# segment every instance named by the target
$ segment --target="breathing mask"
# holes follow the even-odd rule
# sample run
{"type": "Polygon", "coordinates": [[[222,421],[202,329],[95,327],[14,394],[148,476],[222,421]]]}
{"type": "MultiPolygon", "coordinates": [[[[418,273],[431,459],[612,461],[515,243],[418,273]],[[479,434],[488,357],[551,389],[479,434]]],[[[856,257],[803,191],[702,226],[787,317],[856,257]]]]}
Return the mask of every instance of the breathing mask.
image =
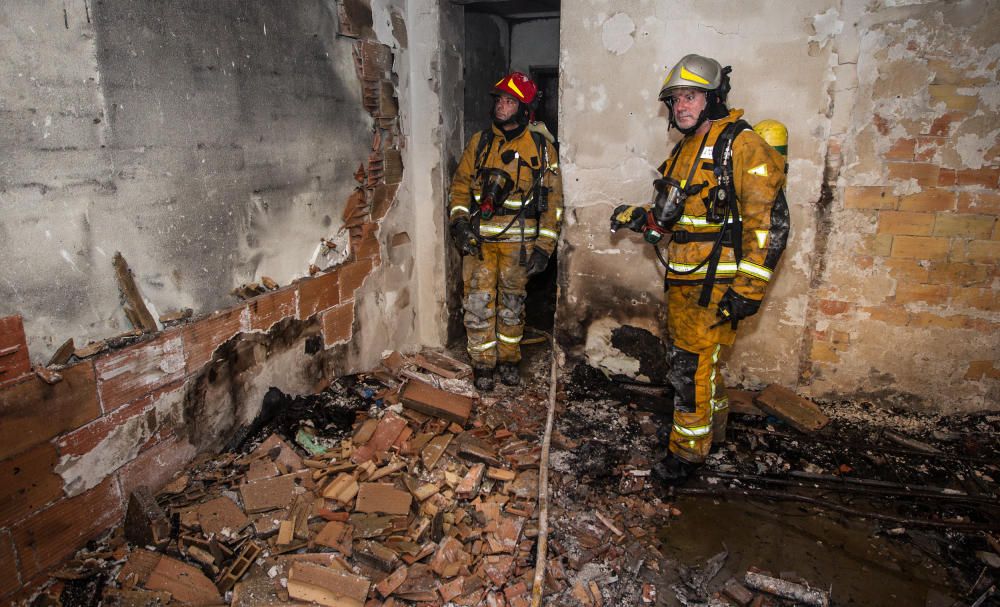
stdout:
{"type": "Polygon", "coordinates": [[[488,220],[494,215],[498,207],[503,205],[513,188],[513,180],[505,170],[488,168],[479,170],[482,187],[478,204],[481,217],[488,220]]]}

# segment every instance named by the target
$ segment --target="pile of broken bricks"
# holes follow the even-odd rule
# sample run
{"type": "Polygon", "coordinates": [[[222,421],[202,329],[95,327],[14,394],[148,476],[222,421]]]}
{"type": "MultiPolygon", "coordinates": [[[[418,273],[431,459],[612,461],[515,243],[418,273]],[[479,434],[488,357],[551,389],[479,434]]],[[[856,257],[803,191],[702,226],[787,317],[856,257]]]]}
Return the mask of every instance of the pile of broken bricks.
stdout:
{"type": "MultiPolygon", "coordinates": [[[[102,591],[104,604],[149,605],[176,602],[198,604],[265,605],[300,600],[333,606],[393,605],[405,601],[433,604],[526,606],[530,604],[537,532],[537,470],[541,453],[537,422],[521,428],[513,418],[495,410],[486,415],[473,414],[476,398],[434,386],[462,380],[469,370],[464,364],[442,356],[413,359],[393,352],[377,376],[388,387],[378,395],[381,406],[359,411],[350,436],[327,448],[321,439],[307,443],[302,455],[276,433],[245,454],[226,453],[197,461],[154,496],[144,487],[131,494],[125,521],[98,550],[83,551],[54,576],[66,584],[93,577],[98,568],[110,579],[102,591]],[[416,370],[434,368],[433,377],[416,370]]],[[[549,592],[565,588],[561,566],[555,562],[546,584],[549,592]]]]}

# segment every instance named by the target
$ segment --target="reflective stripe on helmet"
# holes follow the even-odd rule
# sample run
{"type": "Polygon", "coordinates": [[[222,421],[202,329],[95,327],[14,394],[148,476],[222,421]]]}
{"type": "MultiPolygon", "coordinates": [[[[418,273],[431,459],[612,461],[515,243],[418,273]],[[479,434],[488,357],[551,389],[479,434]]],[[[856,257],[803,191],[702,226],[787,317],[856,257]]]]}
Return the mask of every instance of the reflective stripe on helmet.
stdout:
{"type": "Polygon", "coordinates": [[[704,85],[708,85],[711,83],[709,81],[688,70],[684,65],[681,65],[680,77],[684,80],[686,80],[700,84],[704,85]]]}
{"type": "Polygon", "coordinates": [[[751,277],[760,279],[768,282],[772,276],[772,270],[744,259],[740,261],[738,268],[738,272],[745,274],[751,277]]]}

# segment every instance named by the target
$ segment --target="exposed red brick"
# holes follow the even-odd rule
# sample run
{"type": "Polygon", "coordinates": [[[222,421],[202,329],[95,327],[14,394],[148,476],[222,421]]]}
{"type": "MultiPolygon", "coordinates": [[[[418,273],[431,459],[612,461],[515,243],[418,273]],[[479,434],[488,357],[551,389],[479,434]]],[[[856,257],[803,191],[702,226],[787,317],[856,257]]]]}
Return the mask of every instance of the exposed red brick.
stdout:
{"type": "Polygon", "coordinates": [[[899,235],[893,237],[891,256],[897,258],[907,258],[937,260],[947,259],[951,248],[951,241],[947,238],[938,238],[932,237],[899,235]]]}
{"type": "Polygon", "coordinates": [[[6,527],[64,495],[62,479],[52,471],[59,460],[55,448],[49,443],[43,443],[0,463],[0,527],[6,527]]]}
{"type": "Polygon", "coordinates": [[[877,231],[881,234],[898,234],[924,236],[931,235],[934,228],[935,218],[933,214],[918,212],[884,210],[879,212],[877,231]]]}
{"type": "Polygon", "coordinates": [[[184,348],[188,371],[193,373],[211,360],[212,356],[217,348],[238,333],[245,329],[244,317],[247,310],[246,305],[215,313],[208,317],[187,325],[184,330],[184,348]]]}
{"type": "Polygon", "coordinates": [[[819,309],[822,314],[829,316],[835,316],[847,312],[850,306],[849,302],[824,299],[819,301],[819,309]]]}
{"type": "Polygon", "coordinates": [[[893,194],[889,188],[878,186],[850,186],[845,188],[844,195],[844,200],[845,208],[864,209],[895,209],[898,203],[899,197],[893,194]]]}
{"type": "Polygon", "coordinates": [[[127,496],[140,485],[147,485],[154,493],[168,483],[175,473],[180,470],[196,456],[198,450],[185,440],[175,436],[170,436],[141,453],[133,460],[118,470],[117,474],[120,481],[122,495],[127,496]]]}
{"type": "Polygon", "coordinates": [[[955,208],[956,200],[956,195],[953,191],[935,188],[930,188],[918,193],[904,196],[900,199],[898,207],[900,211],[927,212],[948,211],[955,208]]]}
{"type": "Polygon", "coordinates": [[[930,304],[943,304],[947,302],[949,294],[949,289],[947,285],[921,285],[903,284],[897,286],[895,296],[895,303],[904,304],[914,302],[924,302],[930,304]]]}
{"type": "Polygon", "coordinates": [[[366,276],[372,271],[374,264],[371,259],[363,259],[343,265],[339,270],[340,278],[340,297],[343,302],[353,298],[355,290],[359,288],[363,283],[366,276]]]}
{"type": "Polygon", "coordinates": [[[19,315],[0,318],[0,386],[14,382],[31,372],[31,364],[22,319],[19,315]]]}
{"type": "Polygon", "coordinates": [[[390,185],[380,184],[375,187],[373,192],[372,209],[372,218],[375,222],[381,220],[387,213],[395,199],[398,188],[398,184],[390,185]]]}
{"type": "Polygon", "coordinates": [[[20,558],[22,578],[31,578],[58,564],[73,553],[87,541],[99,535],[119,520],[122,515],[122,503],[114,478],[109,478],[89,491],[72,498],[65,499],[17,524],[12,530],[17,552],[20,558]]]}
{"type": "Polygon", "coordinates": [[[325,346],[330,347],[336,343],[350,340],[352,336],[355,306],[353,302],[348,302],[336,306],[322,313],[322,328],[325,346]]]}
{"type": "Polygon", "coordinates": [[[920,284],[928,282],[929,271],[926,262],[913,259],[903,259],[892,258],[884,260],[884,264],[889,273],[892,278],[903,283],[914,284],[920,284]]]}
{"type": "Polygon", "coordinates": [[[1000,370],[995,365],[994,361],[988,360],[971,361],[964,377],[965,379],[977,381],[985,378],[996,379],[1000,379],[1000,370]]]}
{"type": "Polygon", "coordinates": [[[941,169],[940,172],[937,185],[944,187],[949,187],[957,185],[958,181],[956,169],[941,169]]]}
{"type": "Polygon", "coordinates": [[[352,249],[355,255],[356,259],[371,259],[378,260],[380,256],[380,244],[377,235],[378,225],[373,223],[366,223],[361,226],[361,235],[357,242],[352,242],[352,249]]]}
{"type": "Polygon", "coordinates": [[[294,317],[297,312],[297,302],[298,286],[292,286],[257,297],[250,301],[248,305],[250,312],[250,329],[255,330],[266,331],[277,322],[288,317],[294,317]]]}
{"type": "Polygon", "coordinates": [[[19,383],[0,389],[0,458],[5,458],[45,441],[61,433],[78,427],[98,417],[101,413],[98,401],[93,362],[87,361],[61,371],[62,381],[52,386],[33,376],[19,383]]]}
{"type": "Polygon", "coordinates": [[[990,272],[987,266],[968,263],[932,262],[930,266],[930,272],[925,282],[936,284],[948,284],[965,287],[980,286],[987,286],[991,280],[990,272]]]}
{"type": "Polygon", "coordinates": [[[978,169],[959,169],[956,173],[958,186],[979,186],[992,189],[996,189],[1000,183],[1000,168],[996,167],[985,167],[978,169]]]}
{"type": "Polygon", "coordinates": [[[937,186],[941,169],[939,167],[931,163],[887,162],[889,179],[906,181],[911,179],[915,179],[919,186],[937,186]]]}
{"type": "Polygon", "coordinates": [[[14,548],[13,540],[8,531],[4,530],[0,530],[0,597],[3,597],[17,590],[21,587],[14,548]]]}
{"type": "Polygon", "coordinates": [[[899,305],[886,305],[882,306],[860,308],[860,312],[868,314],[871,320],[877,321],[896,326],[905,326],[909,323],[911,315],[899,305]]]}
{"type": "Polygon", "coordinates": [[[304,320],[319,312],[338,304],[341,300],[339,286],[340,269],[298,282],[299,298],[299,318],[304,320]]]}
{"type": "Polygon", "coordinates": [[[887,152],[882,156],[888,160],[901,160],[912,161],[914,157],[916,143],[916,139],[907,138],[896,140],[887,152]]]}
{"type": "Polygon", "coordinates": [[[918,136],[915,149],[914,160],[921,162],[928,162],[933,161],[940,147],[945,146],[949,143],[949,139],[945,137],[922,136],[918,136]]]}
{"type": "Polygon", "coordinates": [[[959,123],[969,117],[969,113],[962,111],[950,111],[937,118],[933,121],[925,134],[938,137],[946,137],[951,135],[953,128],[959,123]]]}
{"type": "Polygon", "coordinates": [[[968,243],[967,260],[985,264],[996,264],[1000,258],[1000,241],[990,240],[973,240],[968,243]]]}
{"type": "Polygon", "coordinates": [[[1000,193],[993,191],[978,191],[976,192],[962,192],[958,194],[958,202],[957,209],[961,213],[1000,215],[1000,193]]]}
{"type": "Polygon", "coordinates": [[[918,312],[913,315],[911,321],[910,326],[921,328],[960,329],[967,328],[968,317],[960,315],[942,315],[929,312],[918,312]]]}
{"type": "MultiPolygon", "coordinates": [[[[157,389],[151,393],[137,399],[130,404],[124,405],[92,422],[62,436],[56,442],[61,456],[80,456],[94,449],[114,430],[133,418],[142,415],[146,415],[148,410],[167,394],[183,389],[182,380],[173,384],[157,389]]],[[[149,420],[150,430],[154,430],[155,420],[149,420]]]]}
{"type": "Polygon", "coordinates": [[[956,288],[952,293],[952,297],[951,302],[952,306],[981,309],[982,310],[994,310],[998,309],[998,293],[992,289],[986,288],[956,288]]]}
{"type": "Polygon", "coordinates": [[[182,378],[185,374],[185,356],[183,342],[179,332],[173,332],[148,342],[129,347],[101,358],[95,363],[98,381],[98,388],[104,411],[112,411],[163,386],[182,378]]]}
{"type": "Polygon", "coordinates": [[[990,215],[960,214],[950,213],[938,213],[933,232],[933,236],[950,237],[959,237],[976,240],[990,240],[997,220],[996,216],[990,215]]]}

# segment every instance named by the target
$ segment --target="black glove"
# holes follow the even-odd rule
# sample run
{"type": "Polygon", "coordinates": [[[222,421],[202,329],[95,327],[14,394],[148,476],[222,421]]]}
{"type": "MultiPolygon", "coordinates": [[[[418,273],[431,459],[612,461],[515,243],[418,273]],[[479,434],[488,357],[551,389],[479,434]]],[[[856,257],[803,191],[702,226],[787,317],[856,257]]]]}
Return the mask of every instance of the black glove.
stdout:
{"type": "Polygon", "coordinates": [[[611,231],[615,232],[622,227],[626,227],[637,233],[643,232],[647,223],[647,211],[641,206],[621,205],[615,208],[611,217],[611,231]]]}
{"type": "Polygon", "coordinates": [[[479,238],[475,233],[468,219],[462,218],[455,221],[451,227],[451,235],[462,256],[478,254],[480,249],[479,238]]]}
{"type": "Polygon", "coordinates": [[[550,256],[539,248],[535,248],[527,262],[526,267],[526,274],[528,278],[543,272],[547,266],[550,256]]]}
{"type": "Polygon", "coordinates": [[[715,326],[721,325],[728,320],[731,324],[732,329],[736,329],[738,322],[757,313],[760,307],[760,301],[746,298],[729,288],[720,299],[717,310],[717,316],[721,319],[715,326]]]}

